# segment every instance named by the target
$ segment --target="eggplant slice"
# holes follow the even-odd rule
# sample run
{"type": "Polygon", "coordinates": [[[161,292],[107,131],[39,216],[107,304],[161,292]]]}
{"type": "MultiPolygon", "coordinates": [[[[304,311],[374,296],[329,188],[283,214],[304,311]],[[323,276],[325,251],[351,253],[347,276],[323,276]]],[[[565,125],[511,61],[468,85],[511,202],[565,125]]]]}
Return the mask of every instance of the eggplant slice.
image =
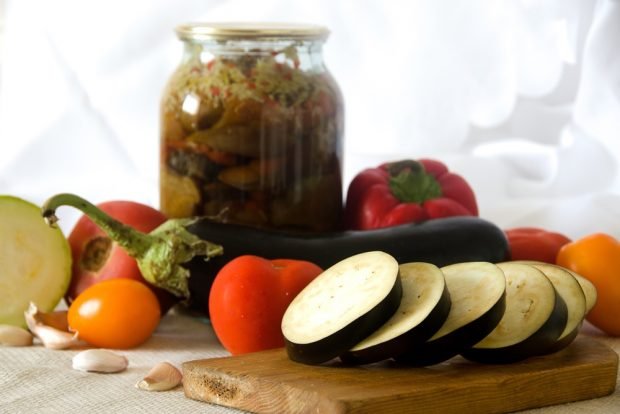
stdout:
{"type": "Polygon", "coordinates": [[[415,262],[400,265],[400,275],[402,284],[403,294],[398,310],[383,326],[339,357],[344,362],[350,364],[367,364],[395,357],[402,354],[417,344],[423,343],[433,335],[444,323],[448,315],[451,304],[450,297],[442,271],[436,266],[432,264],[419,262],[415,262]]]}
{"type": "Polygon", "coordinates": [[[565,303],[544,273],[532,266],[521,263],[498,263],[506,278],[506,307],[504,315],[498,325],[490,334],[470,348],[460,353],[467,359],[478,362],[498,364],[517,362],[532,356],[538,355],[552,347],[565,329],[567,318],[567,308],[565,303]]]}
{"type": "Polygon", "coordinates": [[[563,268],[565,270],[569,272],[577,281],[580,285],[584,293],[586,301],[586,316],[597,302],[597,290],[593,283],[583,276],[569,269],[563,268]]]}
{"type": "Polygon", "coordinates": [[[307,364],[319,364],[330,360],[344,353],[379,328],[396,312],[402,298],[402,286],[397,261],[387,253],[375,251],[355,255],[341,261],[324,271],[296,296],[287,309],[282,320],[282,330],[288,355],[291,360],[307,364]]]}
{"type": "Polygon", "coordinates": [[[567,320],[565,328],[553,345],[548,349],[541,352],[544,354],[556,352],[566,347],[577,337],[586,313],[587,305],[585,293],[577,280],[572,274],[562,267],[550,264],[540,263],[533,263],[531,265],[544,273],[552,283],[560,297],[564,300],[567,308],[567,320]]]}
{"type": "Polygon", "coordinates": [[[441,268],[444,275],[451,301],[451,309],[445,322],[435,334],[427,341],[412,347],[409,351],[395,358],[399,362],[414,366],[424,366],[436,364],[446,360],[456,355],[477,343],[489,334],[497,325],[503,316],[506,304],[506,280],[501,269],[494,264],[486,262],[468,262],[451,265],[441,268]]]}

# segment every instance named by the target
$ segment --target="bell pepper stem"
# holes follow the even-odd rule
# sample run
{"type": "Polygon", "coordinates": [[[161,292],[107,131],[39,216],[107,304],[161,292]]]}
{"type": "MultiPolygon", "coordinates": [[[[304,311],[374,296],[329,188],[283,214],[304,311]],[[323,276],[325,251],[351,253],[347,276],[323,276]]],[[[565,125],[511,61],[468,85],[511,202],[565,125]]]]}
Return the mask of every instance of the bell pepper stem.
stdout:
{"type": "Polygon", "coordinates": [[[385,165],[389,174],[388,183],[391,192],[395,198],[404,203],[416,203],[421,204],[428,200],[440,197],[442,196],[442,189],[436,178],[426,172],[422,164],[413,160],[405,160],[385,165]]]}
{"type": "Polygon", "coordinates": [[[189,299],[189,293],[188,280],[191,272],[182,265],[199,256],[207,260],[224,252],[222,246],[201,239],[187,230],[187,226],[195,221],[191,219],[179,219],[169,220],[148,234],[138,231],[114,219],[86,200],[76,195],[64,193],[56,195],[47,200],[42,207],[42,214],[48,225],[55,226],[57,221],[56,210],[62,206],[71,206],[81,211],[87,216],[127,253],[136,260],[143,277],[148,282],[156,286],[167,290],[179,297],[189,299]]]}

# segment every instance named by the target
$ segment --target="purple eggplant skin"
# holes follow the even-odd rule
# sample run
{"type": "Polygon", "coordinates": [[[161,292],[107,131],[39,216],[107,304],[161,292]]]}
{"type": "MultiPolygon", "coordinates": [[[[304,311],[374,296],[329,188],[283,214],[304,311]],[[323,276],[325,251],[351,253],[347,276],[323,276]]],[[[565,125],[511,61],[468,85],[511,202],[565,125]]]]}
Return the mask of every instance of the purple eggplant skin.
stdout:
{"type": "Polygon", "coordinates": [[[501,348],[477,348],[473,347],[466,350],[461,353],[464,358],[476,362],[490,364],[507,364],[521,361],[533,356],[549,353],[553,347],[557,346],[557,340],[565,329],[567,318],[567,307],[565,302],[556,291],[555,294],[555,305],[547,321],[534,333],[529,337],[522,341],[513,345],[501,348]]]}
{"type": "Polygon", "coordinates": [[[498,325],[504,314],[506,307],[506,294],[505,291],[498,301],[486,312],[478,318],[471,322],[435,340],[426,342],[410,349],[410,351],[395,358],[397,362],[410,366],[420,367],[434,365],[445,361],[468,349],[486,337],[498,325]]]}
{"type": "Polygon", "coordinates": [[[316,365],[327,362],[337,357],[368,336],[382,325],[395,313],[399,306],[402,296],[402,284],[399,276],[388,294],[384,299],[370,310],[343,328],[328,336],[319,341],[307,344],[298,344],[290,341],[285,338],[285,347],[288,355],[291,360],[305,364],[312,365],[316,365]]]}
{"type": "Polygon", "coordinates": [[[550,346],[546,349],[541,350],[540,355],[546,355],[558,352],[563,349],[569,346],[577,337],[580,331],[582,324],[580,324],[568,334],[562,338],[557,340],[554,344],[550,346]]]}
{"type": "Polygon", "coordinates": [[[410,223],[382,229],[358,231],[345,231],[326,233],[298,233],[261,229],[228,223],[217,222],[207,218],[201,218],[187,226],[187,230],[202,239],[223,246],[223,254],[205,261],[203,257],[196,257],[184,265],[189,271],[190,308],[208,316],[208,297],[214,278],[222,267],[231,260],[242,255],[254,255],[270,259],[283,258],[305,260],[312,262],[325,269],[346,258],[362,252],[378,250],[391,254],[399,263],[416,262],[428,262],[440,267],[455,263],[471,261],[502,262],[509,258],[509,246],[504,232],[493,223],[477,217],[450,217],[430,220],[419,224],[410,223]]]}

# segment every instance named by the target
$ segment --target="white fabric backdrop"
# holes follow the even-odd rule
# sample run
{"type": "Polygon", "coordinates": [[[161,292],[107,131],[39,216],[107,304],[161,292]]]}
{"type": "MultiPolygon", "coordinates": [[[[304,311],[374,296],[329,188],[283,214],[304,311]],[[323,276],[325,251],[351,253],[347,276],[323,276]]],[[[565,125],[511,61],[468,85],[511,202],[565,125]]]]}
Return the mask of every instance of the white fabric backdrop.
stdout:
{"type": "MultiPolygon", "coordinates": [[[[440,158],[471,181],[478,196],[482,216],[504,226],[539,225],[577,237],[596,231],[606,231],[620,237],[620,136],[620,0],[502,0],[388,2],[379,0],[326,0],[306,1],[268,0],[133,0],[84,1],[72,0],[0,0],[3,21],[0,42],[0,193],[17,195],[39,203],[56,192],[75,192],[94,201],[125,198],[157,205],[159,98],[165,82],[180,60],[181,47],[172,30],[178,24],[189,21],[292,21],[325,24],[333,32],[323,51],[329,67],[341,86],[346,100],[346,138],[345,183],[362,168],[387,160],[423,156],[440,158]]],[[[63,228],[69,229],[77,216],[72,211],[61,212],[63,228]]]]}

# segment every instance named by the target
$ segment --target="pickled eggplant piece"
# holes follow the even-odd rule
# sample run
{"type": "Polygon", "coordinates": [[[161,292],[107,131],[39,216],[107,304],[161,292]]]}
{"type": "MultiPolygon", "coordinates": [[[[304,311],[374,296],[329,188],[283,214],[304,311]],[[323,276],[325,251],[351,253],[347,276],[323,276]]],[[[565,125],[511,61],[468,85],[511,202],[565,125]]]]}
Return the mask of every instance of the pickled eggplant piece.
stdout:
{"type": "Polygon", "coordinates": [[[262,119],[266,106],[260,101],[252,99],[240,99],[232,97],[224,101],[223,111],[217,123],[216,123],[211,126],[215,129],[233,125],[256,125],[263,120],[262,119]]]}
{"type": "Polygon", "coordinates": [[[341,182],[340,175],[332,174],[321,177],[306,179],[296,186],[289,189],[286,194],[272,200],[270,210],[270,221],[276,227],[301,228],[318,232],[338,228],[341,219],[342,201],[340,196],[341,182]]]}
{"type": "Polygon", "coordinates": [[[241,190],[254,190],[258,188],[261,180],[260,173],[256,168],[251,165],[242,165],[238,166],[230,167],[221,171],[217,177],[220,181],[228,185],[241,190]]]}
{"type": "Polygon", "coordinates": [[[167,164],[171,170],[182,176],[188,176],[204,180],[213,180],[221,170],[221,167],[214,163],[207,157],[199,153],[188,150],[174,149],[169,152],[167,159],[167,164]]]}
{"type": "Polygon", "coordinates": [[[234,125],[197,131],[187,136],[187,140],[205,144],[217,150],[231,153],[247,157],[256,157],[260,156],[261,146],[259,131],[257,128],[245,125],[234,125]]]}
{"type": "Polygon", "coordinates": [[[208,99],[203,96],[197,96],[193,93],[186,96],[183,102],[182,109],[179,115],[179,121],[186,131],[191,131],[207,129],[216,124],[222,117],[224,113],[224,107],[221,99],[217,98],[208,99]]]}
{"type": "Polygon", "coordinates": [[[170,218],[190,217],[195,215],[197,206],[199,205],[201,197],[200,192],[194,181],[189,177],[176,174],[164,167],[160,176],[161,186],[160,205],[163,212],[170,218]]]}
{"type": "Polygon", "coordinates": [[[161,135],[162,145],[167,145],[171,142],[179,142],[187,136],[187,130],[183,126],[181,122],[178,117],[177,113],[171,112],[167,112],[163,114],[161,135]]]}

